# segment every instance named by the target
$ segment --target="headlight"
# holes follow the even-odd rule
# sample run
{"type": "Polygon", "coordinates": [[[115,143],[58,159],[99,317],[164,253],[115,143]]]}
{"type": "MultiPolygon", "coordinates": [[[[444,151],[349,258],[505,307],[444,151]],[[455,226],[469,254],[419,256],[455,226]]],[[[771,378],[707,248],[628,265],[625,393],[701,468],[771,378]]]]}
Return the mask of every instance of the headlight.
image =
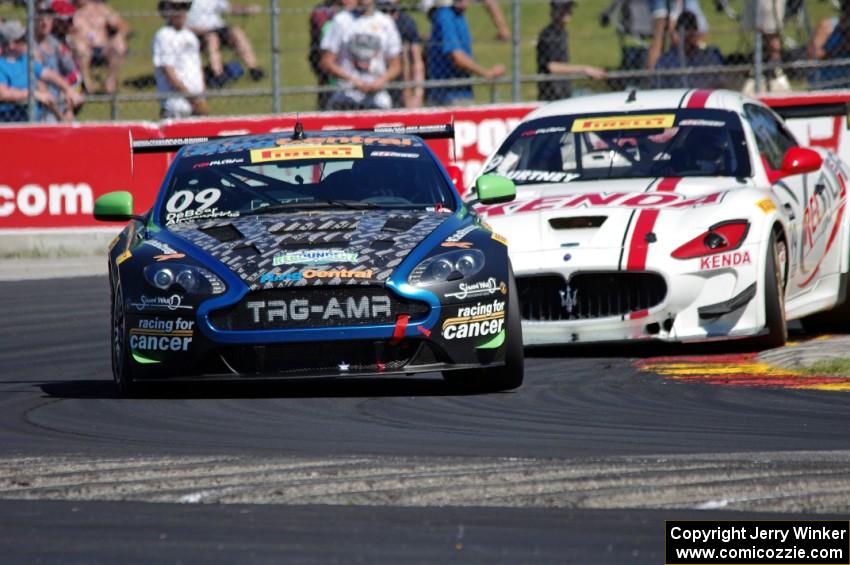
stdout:
{"type": "Polygon", "coordinates": [[[470,277],[481,271],[485,262],[484,255],[481,251],[473,249],[454,251],[431,257],[425,260],[415,267],[409,276],[408,283],[417,286],[426,286],[442,282],[470,277]]]}
{"type": "Polygon", "coordinates": [[[225,285],[218,277],[209,271],[200,267],[176,264],[161,265],[156,263],[145,267],[144,276],[147,282],[158,289],[165,291],[174,290],[174,286],[188,294],[222,294],[225,290],[225,285]]]}

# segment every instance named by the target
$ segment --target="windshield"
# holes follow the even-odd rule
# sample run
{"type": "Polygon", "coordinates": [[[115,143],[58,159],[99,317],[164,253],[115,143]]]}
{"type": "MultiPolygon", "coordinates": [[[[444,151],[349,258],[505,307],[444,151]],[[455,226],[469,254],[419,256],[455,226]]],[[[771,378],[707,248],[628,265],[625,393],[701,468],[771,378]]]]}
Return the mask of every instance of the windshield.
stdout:
{"type": "Polygon", "coordinates": [[[591,114],[579,116],[553,116],[523,123],[513,132],[487,164],[484,172],[506,176],[518,184],[563,183],[571,181],[669,176],[682,177],[717,176],[750,177],[751,170],[740,118],[732,112],[717,110],[674,110],[655,112],[651,114],[591,114]]]}
{"type": "Polygon", "coordinates": [[[165,226],[183,222],[268,213],[320,209],[451,209],[455,202],[451,187],[445,180],[439,167],[422,143],[413,146],[393,147],[324,144],[320,145],[298,144],[213,155],[184,157],[179,160],[163,201],[161,221],[165,226]]]}

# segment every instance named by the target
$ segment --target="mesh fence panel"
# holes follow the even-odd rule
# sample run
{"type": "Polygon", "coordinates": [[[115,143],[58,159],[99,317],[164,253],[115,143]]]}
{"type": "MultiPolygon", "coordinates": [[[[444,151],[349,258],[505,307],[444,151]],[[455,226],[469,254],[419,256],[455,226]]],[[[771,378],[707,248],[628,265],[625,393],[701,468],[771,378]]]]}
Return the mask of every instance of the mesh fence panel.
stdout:
{"type": "MultiPolygon", "coordinates": [[[[39,61],[63,77],[71,86],[52,85],[47,72],[34,89],[36,121],[135,119],[157,119],[164,115],[238,115],[271,113],[277,101],[282,111],[437,106],[554,99],[629,88],[722,87],[752,92],[850,87],[850,3],[830,0],[616,0],[567,2],[546,0],[375,0],[377,16],[355,18],[342,14],[344,0],[259,0],[252,6],[231,5],[231,12],[206,14],[208,34],[162,33],[166,21],[155,0],[56,0],[51,3],[55,14],[33,14],[39,61]],[[166,65],[190,83],[176,86],[163,70],[166,65]],[[152,47],[159,36],[159,62],[170,63],[156,69],[152,47]],[[275,54],[280,58],[279,85],[273,82],[275,54]],[[400,71],[394,80],[384,81],[395,67],[400,71]],[[272,25],[273,6],[278,6],[277,26],[272,25]]],[[[26,37],[14,39],[27,24],[26,1],[0,0],[4,44],[0,73],[0,121],[28,120],[26,37]]],[[[220,5],[220,0],[195,0],[195,9],[220,5]]]]}

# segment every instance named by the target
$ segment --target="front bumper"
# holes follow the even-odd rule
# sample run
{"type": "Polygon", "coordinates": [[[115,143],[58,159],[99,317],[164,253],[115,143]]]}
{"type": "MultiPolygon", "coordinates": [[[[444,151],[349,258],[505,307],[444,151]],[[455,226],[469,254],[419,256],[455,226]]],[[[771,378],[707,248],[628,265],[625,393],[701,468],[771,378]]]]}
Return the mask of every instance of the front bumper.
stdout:
{"type": "MultiPolygon", "coordinates": [[[[647,262],[645,272],[660,275],[666,283],[666,293],[659,303],[651,307],[611,316],[579,319],[540,319],[546,317],[523,318],[523,336],[526,347],[578,343],[656,340],[669,342],[702,341],[759,335],[764,325],[760,271],[758,245],[741,247],[738,252],[749,259],[741,264],[717,267],[700,259],[678,260],[670,258],[647,262]],[[705,316],[707,311],[717,315],[705,316]],[[721,308],[717,305],[734,307],[721,308]]],[[[571,251],[571,261],[565,265],[563,250],[526,253],[514,259],[516,278],[556,275],[566,281],[578,274],[597,273],[619,273],[610,266],[617,263],[609,260],[616,254],[611,251],[595,253],[591,250],[571,251]]],[[[562,314],[553,317],[568,318],[562,314]]]]}

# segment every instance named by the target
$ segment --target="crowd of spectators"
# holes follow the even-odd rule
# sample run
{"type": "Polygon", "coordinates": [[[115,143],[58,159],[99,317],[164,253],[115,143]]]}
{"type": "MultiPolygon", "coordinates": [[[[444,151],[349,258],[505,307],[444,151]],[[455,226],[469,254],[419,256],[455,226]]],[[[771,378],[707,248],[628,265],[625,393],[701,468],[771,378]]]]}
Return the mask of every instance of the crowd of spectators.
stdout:
{"type": "MultiPolygon", "coordinates": [[[[725,0],[627,0],[594,1],[548,0],[549,23],[537,35],[535,44],[538,99],[546,101],[571,97],[577,80],[605,81],[608,88],[731,87],[753,92],[755,78],[721,71],[723,66],[742,62],[752,66],[752,51],[725,55],[711,41],[709,22],[703,10],[707,4],[739,21],[744,37],[762,36],[765,86],[771,91],[790,90],[790,82],[780,64],[802,58],[823,63],[795,73],[815,88],[850,87],[850,27],[850,0],[831,0],[839,15],[816,23],[808,45],[790,51],[783,37],[784,26],[803,6],[803,0],[744,0],[737,15],[725,0]],[[598,10],[601,26],[616,25],[621,61],[616,69],[605,69],[570,59],[569,27],[575,9],[598,10]]],[[[482,9],[492,23],[492,38],[499,42],[512,40],[500,0],[321,0],[309,16],[310,42],[307,59],[321,89],[317,101],[319,109],[351,110],[463,105],[473,102],[473,78],[495,81],[506,74],[505,64],[483,65],[476,57],[467,11],[482,9]],[[420,30],[410,10],[424,14],[427,29],[420,30]]],[[[28,119],[29,56],[34,58],[37,121],[72,121],[88,95],[116,94],[132,28],[106,0],[38,0],[34,31],[35,53],[28,53],[25,27],[18,20],[0,21],[0,121],[24,121],[28,119]]],[[[163,118],[208,114],[207,89],[224,87],[245,75],[255,82],[265,78],[247,33],[226,20],[229,15],[254,15],[262,12],[258,5],[235,5],[226,0],[157,0],[157,11],[164,20],[151,45],[153,73],[163,118]],[[222,49],[231,48],[237,58],[225,63],[222,49]]]]}

